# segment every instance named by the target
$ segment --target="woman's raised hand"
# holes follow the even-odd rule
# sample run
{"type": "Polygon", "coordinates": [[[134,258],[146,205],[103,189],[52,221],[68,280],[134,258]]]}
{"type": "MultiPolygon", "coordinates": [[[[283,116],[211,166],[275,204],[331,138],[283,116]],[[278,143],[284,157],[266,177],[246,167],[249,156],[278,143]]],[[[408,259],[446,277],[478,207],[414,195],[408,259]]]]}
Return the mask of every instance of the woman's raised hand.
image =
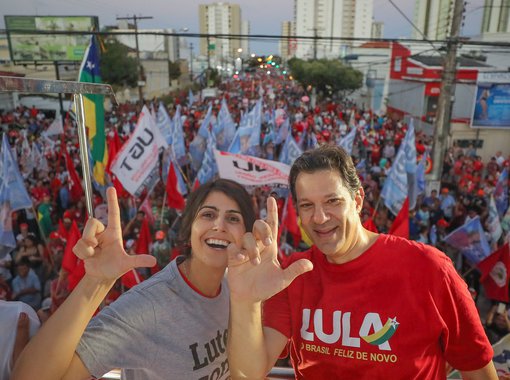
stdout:
{"type": "Polygon", "coordinates": [[[156,259],[150,255],[129,255],[124,251],[120,218],[120,212],[115,188],[111,187],[107,189],[108,219],[108,224],[106,228],[99,220],[92,218],[87,221],[82,237],[76,244],[73,249],[76,256],[83,260],[86,274],[99,280],[104,281],[110,281],[115,280],[133,268],[142,267],[153,267],[156,263],[156,259]]]}

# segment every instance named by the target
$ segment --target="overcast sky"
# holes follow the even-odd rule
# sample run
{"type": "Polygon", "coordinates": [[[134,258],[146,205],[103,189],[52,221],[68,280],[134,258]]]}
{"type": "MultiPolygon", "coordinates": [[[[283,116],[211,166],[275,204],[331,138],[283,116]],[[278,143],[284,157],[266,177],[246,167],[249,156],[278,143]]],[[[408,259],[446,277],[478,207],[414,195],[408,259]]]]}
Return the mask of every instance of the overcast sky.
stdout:
{"type": "MultiPolygon", "coordinates": [[[[210,0],[60,0],[1,0],[0,10],[1,14],[0,27],[5,28],[3,15],[88,15],[99,16],[100,26],[116,24],[115,18],[135,15],[142,16],[153,16],[152,20],[142,20],[139,24],[139,28],[172,28],[178,30],[182,28],[188,28],[189,32],[199,33],[198,18],[198,5],[215,2],[210,0]]],[[[293,19],[294,0],[238,0],[229,2],[239,4],[241,8],[242,19],[250,21],[251,34],[263,34],[280,35],[281,21],[289,21],[293,19]]],[[[404,18],[388,0],[374,0],[374,20],[384,22],[384,37],[388,38],[405,37],[410,37],[412,28],[408,21],[404,18]]],[[[467,5],[466,18],[463,34],[468,36],[478,34],[480,30],[481,17],[483,13],[483,0],[470,0],[467,5]]],[[[261,54],[278,52],[278,43],[251,42],[250,46],[252,51],[261,54]]],[[[412,21],[415,0],[392,0],[412,21]]]]}

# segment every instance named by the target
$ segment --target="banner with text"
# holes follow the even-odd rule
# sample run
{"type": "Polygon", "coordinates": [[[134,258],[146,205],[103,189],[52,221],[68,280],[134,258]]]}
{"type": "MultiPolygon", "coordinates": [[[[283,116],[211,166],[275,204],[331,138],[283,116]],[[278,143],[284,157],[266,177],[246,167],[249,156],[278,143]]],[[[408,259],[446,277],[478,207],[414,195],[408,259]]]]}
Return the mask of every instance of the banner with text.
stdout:
{"type": "Polygon", "coordinates": [[[250,156],[226,152],[215,150],[214,152],[219,172],[220,178],[230,179],[244,185],[253,185],[258,186],[266,184],[277,184],[288,185],[288,178],[290,171],[290,166],[282,163],[250,156]]]}
{"type": "Polygon", "coordinates": [[[133,195],[138,195],[146,187],[151,188],[160,176],[157,170],[159,148],[167,148],[166,141],[157,126],[148,109],[144,106],[139,118],[138,123],[132,135],[119,152],[112,164],[111,169],[128,192],[133,195]]]}

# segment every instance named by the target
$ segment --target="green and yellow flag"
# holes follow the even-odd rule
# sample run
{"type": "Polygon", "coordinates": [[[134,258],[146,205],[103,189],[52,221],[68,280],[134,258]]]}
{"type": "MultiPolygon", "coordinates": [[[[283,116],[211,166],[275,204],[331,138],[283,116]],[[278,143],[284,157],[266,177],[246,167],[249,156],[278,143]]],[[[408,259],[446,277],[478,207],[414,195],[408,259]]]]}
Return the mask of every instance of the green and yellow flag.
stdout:
{"type": "MultiPolygon", "coordinates": [[[[105,169],[108,159],[108,152],[106,148],[106,142],[104,108],[104,96],[93,94],[83,94],[86,125],[88,132],[90,150],[93,162],[93,174],[95,181],[101,185],[105,185],[105,169]]],[[[80,82],[101,83],[99,52],[98,46],[96,42],[96,38],[92,35],[90,44],[85,52],[84,58],[81,65],[78,79],[80,82]]]]}

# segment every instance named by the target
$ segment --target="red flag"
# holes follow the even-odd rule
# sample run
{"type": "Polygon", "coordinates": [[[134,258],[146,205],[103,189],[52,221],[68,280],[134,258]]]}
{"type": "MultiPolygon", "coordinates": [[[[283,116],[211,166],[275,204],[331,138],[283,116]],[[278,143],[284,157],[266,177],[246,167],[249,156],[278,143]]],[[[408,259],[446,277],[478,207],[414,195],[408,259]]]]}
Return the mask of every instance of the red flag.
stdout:
{"type": "Polygon", "coordinates": [[[146,196],[145,200],[142,203],[138,209],[144,212],[149,224],[153,226],[155,222],[155,218],[153,213],[152,211],[152,207],[150,203],[149,196],[146,196]]]}
{"type": "Polygon", "coordinates": [[[144,218],[142,222],[138,238],[135,244],[135,253],[140,254],[150,254],[150,246],[152,242],[152,239],[147,218],[144,218]]]}
{"type": "Polygon", "coordinates": [[[68,238],[69,232],[65,227],[63,223],[62,219],[59,219],[59,225],[57,231],[60,236],[64,239],[67,240],[68,238]]]}
{"type": "Polygon", "coordinates": [[[480,280],[485,289],[487,297],[490,299],[508,303],[509,301],[509,283],[510,261],[509,243],[508,242],[494,252],[489,256],[477,264],[482,273],[481,279],[480,280]]]}
{"type": "Polygon", "coordinates": [[[108,155],[108,161],[105,170],[107,173],[111,175],[111,166],[117,154],[120,150],[122,146],[122,143],[119,136],[116,128],[113,128],[113,135],[109,134],[107,139],[108,155]]]}
{"type": "Polygon", "coordinates": [[[76,287],[82,278],[85,274],[85,271],[84,264],[83,260],[77,259],[77,264],[75,268],[68,276],[68,290],[71,291],[76,287]]]}
{"type": "Polygon", "coordinates": [[[193,185],[193,190],[196,190],[200,185],[200,183],[198,179],[195,179],[195,181],[193,185]]]}
{"type": "Polygon", "coordinates": [[[125,287],[129,289],[135,286],[140,283],[141,283],[141,280],[139,275],[136,270],[137,269],[131,269],[131,270],[125,273],[121,278],[121,282],[125,287]]]}
{"type": "Polygon", "coordinates": [[[291,195],[287,199],[286,209],[283,214],[282,223],[282,227],[287,229],[287,230],[292,236],[294,241],[294,245],[297,246],[302,238],[300,229],[297,220],[296,210],[295,210],[291,195]]]}
{"type": "Polygon", "coordinates": [[[378,233],[377,226],[376,226],[372,217],[370,217],[363,223],[363,227],[368,230],[373,232],[378,233]]]}
{"type": "Polygon", "coordinates": [[[167,180],[166,189],[168,200],[168,207],[176,209],[181,211],[184,210],[185,204],[185,200],[178,188],[178,182],[173,161],[170,163],[169,170],[167,180]]]}
{"type": "MultiPolygon", "coordinates": [[[[77,265],[78,259],[72,251],[73,248],[80,238],[81,236],[80,232],[77,225],[76,221],[73,221],[70,229],[67,233],[67,240],[62,261],[62,268],[70,274],[75,270],[77,265]]],[[[62,229],[66,230],[65,229],[62,224],[62,229]]]]}
{"type": "Polygon", "coordinates": [[[404,238],[409,239],[409,198],[407,197],[404,202],[401,209],[395,219],[390,229],[389,234],[399,236],[404,238]]]}
{"type": "Polygon", "coordinates": [[[84,194],[80,179],[73,164],[73,162],[67,150],[64,151],[66,160],[66,167],[69,174],[69,182],[68,186],[69,186],[71,200],[74,202],[78,202],[84,194]]]}

